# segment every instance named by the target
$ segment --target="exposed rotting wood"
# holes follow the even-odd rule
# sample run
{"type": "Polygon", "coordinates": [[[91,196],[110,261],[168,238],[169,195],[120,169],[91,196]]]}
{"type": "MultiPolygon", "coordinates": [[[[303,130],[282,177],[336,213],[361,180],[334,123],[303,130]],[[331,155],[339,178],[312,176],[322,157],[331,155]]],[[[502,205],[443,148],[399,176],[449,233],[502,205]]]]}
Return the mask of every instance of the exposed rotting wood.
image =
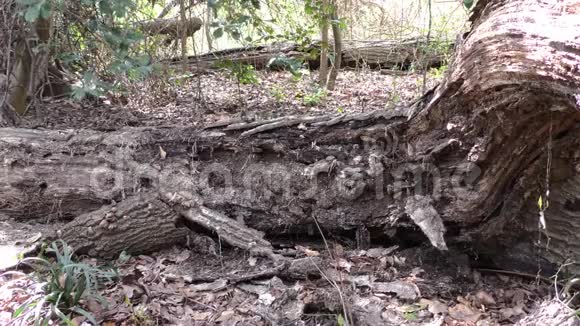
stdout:
{"type": "MultiPolygon", "coordinates": [[[[285,118],[263,122],[233,122],[203,130],[189,127],[128,128],[110,132],[0,129],[0,213],[21,220],[50,218],[71,219],[71,228],[83,228],[77,216],[103,215],[113,200],[120,204],[142,194],[164,203],[168,212],[143,215],[170,230],[175,216],[203,225],[234,245],[269,253],[268,237],[307,230],[316,220],[326,232],[355,232],[363,226],[373,235],[391,236],[396,228],[405,227],[435,231],[430,239],[442,249],[440,222],[426,227],[412,198],[418,195],[429,199],[429,220],[443,222],[445,244],[469,243],[501,264],[498,253],[507,251],[510,263],[533,270],[541,259],[556,265],[567,259],[580,261],[578,236],[580,204],[580,118],[577,92],[580,87],[580,69],[574,68],[580,60],[580,16],[565,9],[566,3],[551,4],[529,0],[479,0],[475,9],[472,31],[467,35],[443,83],[431,95],[418,102],[416,109],[396,108],[370,113],[300,118],[285,118]],[[537,197],[546,193],[550,189],[550,207],[545,211],[547,230],[538,229],[537,197]],[[550,237],[549,247],[537,242],[538,232],[550,237]],[[559,27],[555,36],[540,23],[559,27]],[[551,176],[549,185],[545,183],[547,169],[551,176]],[[536,244],[538,252],[528,249],[536,244]]],[[[114,253],[95,244],[105,236],[99,236],[92,248],[108,255],[114,253]]],[[[109,236],[121,238],[125,235],[117,232],[109,236]]],[[[571,265],[571,270],[580,271],[579,265],[571,265]]]]}
{"type": "Polygon", "coordinates": [[[431,203],[431,198],[419,195],[420,196],[413,196],[408,198],[405,203],[405,210],[408,215],[421,229],[427,237],[433,246],[441,250],[447,250],[447,246],[444,239],[445,228],[439,215],[431,203]]]}
{"type": "Polygon", "coordinates": [[[443,45],[433,43],[428,43],[422,38],[409,38],[411,39],[396,40],[356,41],[344,41],[344,48],[342,51],[342,62],[341,67],[368,67],[374,69],[387,69],[395,67],[406,69],[413,63],[420,68],[439,67],[445,62],[445,55],[449,50],[453,49],[453,41],[443,45]]]}

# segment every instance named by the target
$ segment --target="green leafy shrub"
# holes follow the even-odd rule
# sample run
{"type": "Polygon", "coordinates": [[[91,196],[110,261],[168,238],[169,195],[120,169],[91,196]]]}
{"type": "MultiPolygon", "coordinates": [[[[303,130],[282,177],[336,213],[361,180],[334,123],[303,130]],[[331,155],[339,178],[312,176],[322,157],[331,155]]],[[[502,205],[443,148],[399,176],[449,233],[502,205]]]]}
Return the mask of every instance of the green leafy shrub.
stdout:
{"type": "Polygon", "coordinates": [[[316,106],[322,103],[326,98],[328,94],[328,93],[325,89],[319,88],[317,90],[309,94],[304,95],[303,100],[303,104],[307,106],[316,106]]]}
{"type": "Polygon", "coordinates": [[[234,62],[230,60],[226,60],[219,63],[218,67],[225,69],[229,73],[231,77],[235,78],[239,84],[248,85],[252,84],[254,85],[259,84],[259,80],[253,65],[242,64],[234,62]]]}
{"type": "Polygon", "coordinates": [[[139,29],[137,22],[146,18],[140,16],[137,9],[145,6],[136,0],[84,0],[79,2],[75,1],[53,0],[17,0],[20,13],[26,22],[33,24],[42,19],[56,22],[67,27],[55,29],[51,41],[51,53],[58,53],[56,57],[61,65],[76,76],[79,80],[72,88],[72,96],[76,99],[82,99],[88,96],[98,97],[108,92],[116,92],[123,89],[123,83],[140,80],[149,75],[153,70],[150,57],[144,54],[143,42],[145,38],[143,34],[139,29]]]}
{"type": "Polygon", "coordinates": [[[30,277],[42,285],[41,290],[35,293],[18,307],[13,313],[14,322],[31,323],[38,325],[51,325],[55,320],[59,320],[66,325],[72,325],[72,314],[82,315],[95,325],[97,324],[93,315],[81,307],[88,300],[95,300],[105,306],[107,301],[98,294],[99,283],[105,280],[111,281],[119,275],[115,270],[100,268],[73,261],[74,250],[62,240],[57,240],[45,251],[54,254],[55,258],[35,257],[22,259],[22,262],[34,267],[35,272],[30,277]]]}
{"type": "Polygon", "coordinates": [[[431,68],[429,71],[429,75],[433,78],[437,79],[441,79],[443,78],[446,71],[447,71],[448,67],[447,65],[443,65],[437,68],[431,68]]]}
{"type": "Polygon", "coordinates": [[[303,66],[303,62],[297,59],[280,56],[272,58],[268,63],[266,67],[270,70],[282,70],[290,72],[294,76],[301,76],[300,70],[303,66]]]}
{"type": "Polygon", "coordinates": [[[270,93],[274,98],[277,103],[280,103],[285,101],[287,97],[287,95],[282,87],[278,85],[274,85],[270,90],[270,93]]]}

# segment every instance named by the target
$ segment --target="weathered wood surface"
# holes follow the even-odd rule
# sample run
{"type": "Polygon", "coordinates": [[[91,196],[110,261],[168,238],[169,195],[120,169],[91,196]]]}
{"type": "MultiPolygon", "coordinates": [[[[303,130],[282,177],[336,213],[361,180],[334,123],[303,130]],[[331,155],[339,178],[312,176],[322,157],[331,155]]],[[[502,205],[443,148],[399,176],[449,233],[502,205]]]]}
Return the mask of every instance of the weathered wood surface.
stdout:
{"type": "MultiPolygon", "coordinates": [[[[411,64],[415,64],[417,68],[440,66],[445,60],[445,56],[454,44],[441,45],[434,42],[427,43],[423,38],[413,38],[413,39],[389,41],[361,41],[347,40],[343,41],[341,68],[349,67],[356,68],[367,67],[373,69],[390,69],[394,68],[407,69],[411,64]]],[[[253,65],[257,70],[266,69],[271,60],[280,57],[297,59],[307,63],[311,69],[317,69],[319,64],[320,43],[315,43],[306,48],[302,48],[295,44],[278,44],[267,46],[258,46],[217,51],[203,55],[189,57],[189,62],[201,69],[210,69],[219,68],[219,63],[228,60],[236,63],[253,65]]],[[[179,57],[171,61],[180,62],[179,57]]]]}
{"type": "MultiPolygon", "coordinates": [[[[498,263],[532,271],[545,261],[557,265],[567,258],[580,262],[580,204],[580,122],[578,90],[580,86],[580,12],[572,1],[554,4],[529,0],[478,0],[471,33],[465,38],[444,82],[415,106],[359,115],[339,115],[323,117],[287,117],[264,122],[226,123],[202,131],[187,127],[165,128],[129,128],[107,133],[83,130],[48,131],[0,128],[0,214],[21,220],[50,217],[71,220],[69,227],[81,230],[89,225],[99,225],[114,201],[128,203],[127,211],[147,210],[135,196],[148,196],[148,201],[167,205],[167,214],[157,208],[140,215],[134,224],[121,223],[126,229],[144,230],[141,237],[126,236],[124,242],[111,240],[104,229],[89,237],[62,230],[61,236],[83,247],[101,248],[95,243],[108,240],[107,255],[133,245],[139,251],[152,222],[166,229],[175,216],[218,233],[226,242],[261,254],[272,255],[267,237],[282,234],[308,232],[316,219],[325,230],[369,234],[370,238],[391,236],[398,227],[425,233],[428,241],[439,248],[466,242],[498,263]],[[547,229],[538,228],[538,197],[549,189],[549,208],[544,212],[547,229]]],[[[115,237],[123,237],[122,228],[113,227],[115,237]]],[[[168,237],[168,244],[180,241],[179,237],[168,237]]],[[[573,271],[580,270],[579,265],[571,265],[573,271]]]]}
{"type": "Polygon", "coordinates": [[[184,29],[187,36],[191,37],[197,31],[202,28],[203,22],[199,17],[192,17],[185,22],[181,22],[178,18],[161,19],[163,18],[140,22],[139,27],[146,33],[150,35],[166,35],[172,40],[179,40],[181,37],[184,29]]]}

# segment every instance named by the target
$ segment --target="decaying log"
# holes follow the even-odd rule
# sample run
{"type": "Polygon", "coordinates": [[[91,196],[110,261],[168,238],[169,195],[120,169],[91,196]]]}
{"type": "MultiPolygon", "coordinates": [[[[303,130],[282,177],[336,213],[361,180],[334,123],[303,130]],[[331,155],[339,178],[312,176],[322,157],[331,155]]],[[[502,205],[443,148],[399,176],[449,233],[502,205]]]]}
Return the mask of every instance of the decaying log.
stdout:
{"type": "Polygon", "coordinates": [[[192,17],[185,22],[183,22],[177,18],[162,19],[158,19],[142,22],[140,24],[141,29],[146,33],[150,35],[164,35],[173,40],[179,40],[182,35],[184,29],[186,28],[186,35],[190,37],[201,28],[203,23],[201,19],[196,17],[192,17]]]}
{"type": "MultiPolygon", "coordinates": [[[[220,68],[223,62],[231,62],[246,65],[252,65],[257,70],[262,70],[267,68],[269,62],[273,59],[279,57],[283,57],[297,59],[314,63],[315,57],[309,58],[309,55],[299,50],[296,44],[275,44],[266,46],[255,46],[216,51],[201,55],[188,57],[188,63],[201,70],[214,69],[220,68]]],[[[173,58],[168,60],[168,63],[179,63],[182,58],[173,58]]]]}
{"type": "MultiPolygon", "coordinates": [[[[445,56],[449,49],[453,47],[452,41],[446,45],[438,45],[434,42],[428,43],[420,37],[397,41],[361,41],[347,40],[343,41],[341,68],[350,67],[354,68],[367,67],[374,69],[390,69],[394,68],[407,69],[413,63],[419,68],[437,67],[445,62],[445,56]]],[[[317,69],[320,62],[320,43],[318,42],[304,48],[294,44],[278,44],[267,46],[258,46],[217,51],[199,56],[192,56],[188,59],[191,64],[196,64],[199,68],[206,69],[219,68],[219,62],[230,61],[236,63],[253,65],[258,70],[265,69],[273,59],[282,57],[296,59],[307,63],[311,69],[317,69]]],[[[180,59],[176,58],[171,60],[177,63],[180,59]]]]}
{"type": "Polygon", "coordinates": [[[437,67],[442,65],[446,60],[445,56],[454,46],[453,42],[447,42],[443,44],[432,41],[428,43],[424,38],[412,38],[403,40],[359,41],[345,41],[342,53],[342,67],[361,67],[366,66],[373,69],[390,68],[407,68],[413,63],[419,68],[437,67]]]}
{"type": "MultiPolygon", "coordinates": [[[[144,211],[133,225],[122,220],[123,227],[152,231],[142,225],[160,225],[167,235],[176,216],[215,232],[225,241],[260,254],[270,254],[269,236],[317,232],[314,219],[327,232],[367,234],[372,239],[392,236],[398,228],[422,234],[438,248],[469,243],[481,256],[498,264],[510,263],[522,270],[545,270],[566,260],[580,261],[580,122],[578,90],[580,86],[580,11],[568,2],[540,2],[533,0],[479,0],[474,10],[472,31],[466,37],[443,83],[414,106],[362,114],[283,118],[261,122],[231,122],[200,130],[190,127],[128,128],[110,132],[79,130],[50,131],[0,128],[0,214],[21,220],[47,218],[69,219],[73,234],[63,230],[61,236],[71,242],[90,225],[99,227],[96,218],[106,216],[114,202],[128,212],[144,211]],[[538,197],[550,202],[544,212],[546,229],[539,222],[538,197]],[[147,206],[134,199],[143,194],[154,207],[147,212],[147,206]],[[545,26],[558,26],[557,33],[545,26]],[[77,222],[79,216],[92,222],[77,222]]],[[[114,227],[106,236],[101,229],[92,247],[98,253],[112,254],[97,243],[102,239],[122,245],[120,228],[114,227]]],[[[580,272],[580,265],[570,265],[571,271],[580,272]]],[[[83,243],[90,244],[90,237],[83,237],[83,243]]]]}

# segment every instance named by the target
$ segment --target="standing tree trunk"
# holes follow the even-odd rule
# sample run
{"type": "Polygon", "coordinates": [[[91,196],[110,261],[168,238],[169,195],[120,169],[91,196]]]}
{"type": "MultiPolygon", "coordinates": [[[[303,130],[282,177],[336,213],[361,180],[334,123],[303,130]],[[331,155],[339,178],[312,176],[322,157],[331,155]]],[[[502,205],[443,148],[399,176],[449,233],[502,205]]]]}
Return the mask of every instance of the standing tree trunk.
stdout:
{"type": "MultiPolygon", "coordinates": [[[[471,17],[472,27],[441,85],[424,96],[414,107],[350,115],[279,118],[267,121],[221,124],[204,128],[129,128],[111,132],[80,130],[50,131],[0,128],[0,216],[24,220],[55,217],[67,222],[57,234],[82,252],[111,257],[125,249],[135,253],[184,240],[184,232],[175,223],[176,219],[214,231],[225,242],[259,254],[271,255],[272,248],[267,238],[282,234],[307,232],[316,220],[326,230],[384,241],[402,227],[405,234],[419,232],[434,246],[444,251],[448,246],[467,245],[500,266],[535,271],[541,266],[546,273],[566,259],[580,261],[580,80],[580,7],[576,1],[478,0],[471,17]],[[548,189],[550,206],[544,211],[546,229],[539,227],[538,197],[545,195],[548,189]]],[[[580,273],[580,265],[569,265],[570,270],[580,273]]]]}
{"type": "Polygon", "coordinates": [[[332,1],[331,6],[331,24],[333,33],[334,41],[334,59],[330,73],[328,79],[327,88],[330,92],[334,90],[339,68],[340,68],[342,63],[342,34],[339,22],[338,12],[338,7],[334,1],[332,1]]]}
{"type": "Polygon", "coordinates": [[[206,6],[206,16],[205,29],[205,33],[207,41],[208,48],[208,52],[211,52],[213,49],[213,41],[212,43],[213,38],[210,27],[211,27],[212,17],[213,13],[212,12],[212,8],[209,3],[206,6]]]}
{"type": "Polygon", "coordinates": [[[187,63],[187,42],[188,36],[187,29],[188,22],[186,12],[185,0],[179,0],[180,19],[181,35],[181,49],[182,61],[184,66],[184,70],[185,70],[187,63]]]}
{"type": "Polygon", "coordinates": [[[321,43],[320,56],[319,79],[319,83],[322,88],[326,87],[329,67],[328,64],[329,35],[328,32],[329,25],[328,22],[328,17],[326,14],[326,9],[328,5],[328,0],[323,0],[322,2],[320,27],[321,29],[321,43]]]}
{"type": "Polygon", "coordinates": [[[38,17],[32,27],[33,33],[26,38],[21,39],[18,43],[15,56],[15,68],[13,73],[15,84],[10,86],[10,92],[8,97],[8,101],[13,110],[22,115],[26,113],[28,96],[33,95],[42,84],[47,73],[50,54],[49,46],[52,32],[52,18],[46,18],[38,17]]]}
{"type": "Polygon", "coordinates": [[[27,108],[27,102],[28,92],[32,76],[32,63],[33,61],[30,49],[26,40],[21,40],[17,45],[15,51],[15,67],[13,73],[14,79],[9,79],[14,81],[14,84],[10,83],[9,86],[10,92],[8,96],[8,102],[11,108],[17,113],[21,115],[25,113],[27,108]]]}

